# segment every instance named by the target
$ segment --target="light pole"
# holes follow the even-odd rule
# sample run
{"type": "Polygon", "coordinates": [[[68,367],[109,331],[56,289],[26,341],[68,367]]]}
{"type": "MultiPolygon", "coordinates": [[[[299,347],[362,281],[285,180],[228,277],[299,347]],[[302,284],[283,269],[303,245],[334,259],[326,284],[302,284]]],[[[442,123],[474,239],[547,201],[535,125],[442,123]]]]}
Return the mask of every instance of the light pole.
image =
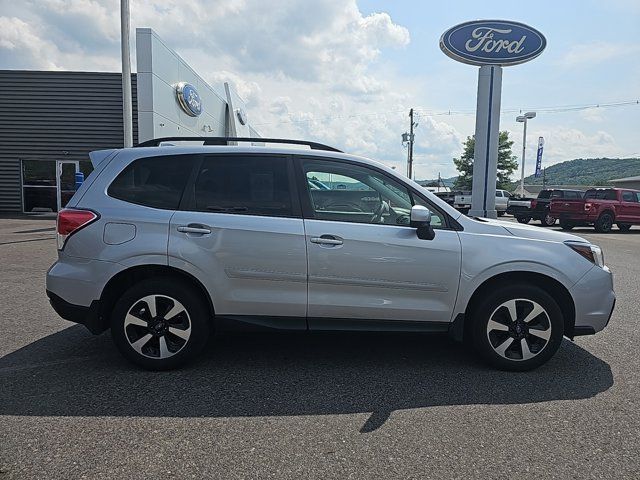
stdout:
{"type": "Polygon", "coordinates": [[[528,112],[523,115],[516,117],[516,121],[524,124],[523,133],[522,155],[521,160],[521,179],[520,186],[521,194],[524,198],[524,179],[526,148],[526,140],[527,124],[527,120],[532,119],[536,117],[536,112],[528,112]]]}
{"type": "Polygon", "coordinates": [[[122,71],[123,119],[124,136],[123,141],[123,145],[125,148],[133,146],[132,108],[131,73],[130,56],[130,23],[129,0],[121,0],[121,49],[122,71]]]}

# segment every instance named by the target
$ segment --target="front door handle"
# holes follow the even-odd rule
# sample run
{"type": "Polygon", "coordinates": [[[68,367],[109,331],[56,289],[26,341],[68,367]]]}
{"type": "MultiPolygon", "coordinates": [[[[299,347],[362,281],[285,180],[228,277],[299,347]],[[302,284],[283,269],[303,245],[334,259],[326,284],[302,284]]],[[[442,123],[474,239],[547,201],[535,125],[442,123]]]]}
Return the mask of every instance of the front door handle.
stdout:
{"type": "Polygon", "coordinates": [[[335,236],[331,235],[323,235],[319,237],[311,237],[310,242],[321,245],[326,245],[335,246],[343,244],[343,240],[335,236]]]}
{"type": "Polygon", "coordinates": [[[180,232],[185,233],[200,234],[202,235],[207,234],[211,234],[211,229],[205,226],[197,224],[191,224],[184,226],[178,226],[177,229],[180,232]]]}

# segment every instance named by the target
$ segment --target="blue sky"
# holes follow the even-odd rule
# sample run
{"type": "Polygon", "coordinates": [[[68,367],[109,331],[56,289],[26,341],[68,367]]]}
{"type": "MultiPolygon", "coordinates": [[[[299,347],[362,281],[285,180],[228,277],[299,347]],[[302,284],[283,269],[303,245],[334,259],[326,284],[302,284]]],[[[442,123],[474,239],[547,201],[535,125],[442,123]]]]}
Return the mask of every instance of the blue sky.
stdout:
{"type": "MultiPolygon", "coordinates": [[[[247,102],[249,120],[263,135],[312,139],[331,144],[350,152],[368,156],[404,171],[406,152],[399,139],[407,128],[409,107],[420,112],[416,138],[415,162],[418,179],[455,175],[452,158],[461,153],[463,140],[474,132],[477,68],[447,58],[437,46],[441,34],[455,24],[479,18],[494,18],[520,21],[538,29],[547,37],[547,47],[541,56],[525,64],[504,68],[502,100],[503,110],[640,100],[640,0],[503,2],[456,2],[343,0],[131,0],[131,27],[151,27],[214,87],[230,80],[247,102]],[[466,114],[432,115],[449,110],[466,114]]],[[[0,0],[0,66],[16,69],[120,71],[119,0],[0,0]]],[[[539,134],[545,137],[544,166],[578,157],[613,157],[640,156],[640,105],[556,113],[538,112],[538,117],[529,123],[527,147],[532,159],[539,134]]],[[[516,156],[521,151],[521,124],[515,123],[515,111],[501,115],[501,129],[511,132],[516,156]]],[[[527,161],[526,174],[533,172],[534,162],[527,161]]],[[[132,63],[135,72],[135,40],[132,63]]]]}
{"type": "MultiPolygon", "coordinates": [[[[512,19],[534,26],[546,36],[548,43],[545,53],[527,64],[504,68],[502,104],[504,109],[616,102],[626,100],[639,100],[640,94],[640,1],[597,1],[477,2],[467,1],[445,2],[424,2],[364,0],[358,3],[365,14],[378,11],[387,11],[395,22],[406,27],[411,35],[411,41],[405,48],[383,53],[382,60],[408,76],[424,80],[419,99],[435,110],[467,110],[475,108],[477,68],[455,62],[444,55],[438,47],[439,36],[449,27],[470,19],[487,18],[512,19]]],[[[603,131],[612,135],[617,142],[610,155],[640,155],[640,105],[636,106],[563,113],[539,113],[537,118],[529,123],[528,143],[536,142],[538,130],[551,130],[555,128],[575,128],[592,137],[603,131]]],[[[474,124],[473,115],[467,118],[449,120],[466,135],[472,133],[474,124]]],[[[517,142],[521,128],[515,121],[515,115],[509,114],[501,117],[501,128],[515,130],[517,142]]],[[[576,155],[589,156],[590,150],[574,149],[576,155]]],[[[547,163],[567,159],[560,156],[545,159],[547,163]]]]}

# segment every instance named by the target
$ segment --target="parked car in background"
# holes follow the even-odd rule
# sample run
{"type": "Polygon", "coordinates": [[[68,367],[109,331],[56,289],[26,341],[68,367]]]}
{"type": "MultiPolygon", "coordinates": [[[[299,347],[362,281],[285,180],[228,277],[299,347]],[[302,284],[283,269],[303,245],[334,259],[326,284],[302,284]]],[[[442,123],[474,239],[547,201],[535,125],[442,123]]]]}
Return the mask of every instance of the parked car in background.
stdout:
{"type": "MultiPolygon", "coordinates": [[[[600,248],[577,236],[497,220],[469,218],[395,171],[379,163],[309,141],[309,148],[220,145],[238,138],[207,138],[204,145],[160,147],[161,138],[138,147],[90,153],[94,170],[57,217],[58,259],[47,273],[46,290],[53,308],[64,318],[84,324],[96,335],[110,328],[113,340],[123,356],[146,369],[163,370],[183,365],[203,349],[210,333],[230,326],[304,331],[357,330],[447,333],[456,340],[466,340],[486,362],[500,369],[523,371],[542,365],[554,355],[565,336],[591,335],[607,327],[615,302],[612,277],[600,248]]],[[[291,143],[269,138],[268,143],[291,143]]]]}
{"type": "MultiPolygon", "coordinates": [[[[470,209],[472,202],[472,192],[456,192],[453,205],[456,209],[467,215],[470,209]]],[[[496,192],[496,198],[495,205],[498,216],[503,216],[506,212],[509,199],[512,195],[505,190],[498,190],[496,192]]]]}
{"type": "Polygon", "coordinates": [[[540,221],[545,226],[553,226],[556,222],[556,217],[550,213],[550,203],[554,199],[580,200],[585,193],[579,190],[561,189],[546,189],[539,192],[537,198],[533,199],[510,199],[507,212],[515,217],[519,223],[528,224],[532,219],[540,221]]]}
{"type": "Polygon", "coordinates": [[[621,231],[628,231],[632,225],[640,225],[640,191],[627,189],[613,188],[589,189],[581,199],[556,198],[551,201],[551,214],[559,219],[561,228],[565,230],[570,230],[576,226],[582,226],[593,225],[596,231],[603,233],[610,232],[615,223],[621,231]]]}

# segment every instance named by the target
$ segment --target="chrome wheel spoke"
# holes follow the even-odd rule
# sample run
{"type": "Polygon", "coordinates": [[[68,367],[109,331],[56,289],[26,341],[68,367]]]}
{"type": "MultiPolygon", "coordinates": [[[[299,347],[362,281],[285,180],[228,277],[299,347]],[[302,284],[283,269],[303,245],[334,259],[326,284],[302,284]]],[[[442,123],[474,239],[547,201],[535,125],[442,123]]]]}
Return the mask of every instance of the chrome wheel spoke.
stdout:
{"type": "Polygon", "coordinates": [[[540,315],[540,314],[545,313],[545,311],[539,304],[532,302],[533,304],[533,308],[531,312],[525,317],[523,321],[526,323],[528,323],[540,315]]]}
{"type": "Polygon", "coordinates": [[[532,353],[529,348],[529,346],[525,338],[522,338],[520,342],[522,353],[522,360],[527,360],[534,357],[536,354],[532,353]]]}
{"type": "Polygon", "coordinates": [[[164,336],[159,337],[160,356],[161,360],[162,358],[166,358],[172,355],[168,348],[167,343],[165,336],[164,336]]]}
{"type": "Polygon", "coordinates": [[[128,313],[125,318],[125,327],[129,325],[135,325],[143,327],[147,327],[149,325],[146,321],[139,318],[135,316],[130,313],[128,313]]]}
{"type": "Polygon", "coordinates": [[[143,355],[142,349],[153,337],[153,335],[149,334],[145,334],[145,335],[133,343],[131,343],[131,346],[139,353],[143,355]]]}
{"type": "Polygon", "coordinates": [[[173,327],[169,327],[168,330],[170,333],[184,340],[188,340],[190,336],[190,328],[185,330],[180,329],[173,327]]]}
{"type": "Polygon", "coordinates": [[[500,354],[500,355],[504,357],[506,351],[511,345],[514,341],[513,337],[509,337],[503,342],[495,348],[496,352],[500,354]]]}
{"type": "Polygon", "coordinates": [[[508,331],[510,327],[490,319],[487,325],[487,329],[489,332],[492,331],[496,330],[501,331],[508,331]]]}
{"type": "Polygon", "coordinates": [[[514,323],[517,319],[517,315],[516,300],[514,299],[503,304],[508,309],[510,316],[510,320],[514,323]]]}
{"type": "Polygon", "coordinates": [[[170,320],[176,316],[184,311],[184,307],[179,303],[176,302],[170,310],[166,313],[164,317],[166,320],[170,320]]]}
{"type": "Polygon", "coordinates": [[[529,329],[529,334],[535,336],[544,340],[548,341],[551,335],[551,329],[550,327],[545,330],[540,330],[532,328],[529,329]]]}
{"type": "Polygon", "coordinates": [[[157,300],[155,295],[150,295],[141,299],[140,301],[144,302],[147,306],[149,313],[151,317],[152,318],[156,317],[157,314],[156,301],[157,300]]]}

